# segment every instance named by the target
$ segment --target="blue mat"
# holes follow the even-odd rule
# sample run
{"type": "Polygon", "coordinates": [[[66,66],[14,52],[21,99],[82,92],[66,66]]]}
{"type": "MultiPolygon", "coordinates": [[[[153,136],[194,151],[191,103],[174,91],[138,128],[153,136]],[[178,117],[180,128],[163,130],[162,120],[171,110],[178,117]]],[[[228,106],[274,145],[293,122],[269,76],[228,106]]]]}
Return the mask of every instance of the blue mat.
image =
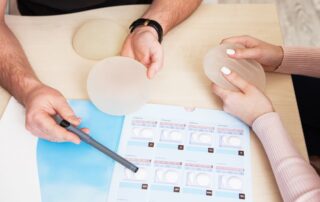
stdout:
{"type": "MultiPolygon", "coordinates": [[[[57,143],[49,142],[45,140],[39,139],[37,147],[37,159],[40,185],[42,202],[105,202],[106,200],[112,175],[114,165],[114,161],[95,149],[84,143],[77,145],[70,143],[57,143]]],[[[85,100],[70,100],[69,102],[77,115],[83,119],[80,127],[85,127],[90,128],[90,135],[103,144],[115,151],[117,150],[123,122],[124,116],[111,116],[101,112],[89,101],[85,100]]]]}

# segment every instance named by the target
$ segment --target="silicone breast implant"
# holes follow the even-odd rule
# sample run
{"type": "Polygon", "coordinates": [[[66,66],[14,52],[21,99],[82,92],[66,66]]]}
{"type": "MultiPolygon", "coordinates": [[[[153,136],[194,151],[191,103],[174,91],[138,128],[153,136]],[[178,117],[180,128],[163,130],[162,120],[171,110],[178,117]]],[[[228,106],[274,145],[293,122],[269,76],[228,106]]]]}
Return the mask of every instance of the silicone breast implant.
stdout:
{"type": "Polygon", "coordinates": [[[137,110],[147,102],[149,95],[149,81],[146,75],[146,67],[132,58],[116,56],[106,59],[96,64],[90,71],[87,81],[87,90],[90,99],[97,108],[106,113],[113,115],[125,115],[133,112],[137,110]]]}
{"type": "Polygon", "coordinates": [[[265,89],[266,83],[266,79],[264,71],[262,67],[259,63],[254,60],[246,59],[234,59],[228,56],[226,52],[228,48],[229,49],[244,48],[241,44],[222,44],[212,49],[205,55],[203,65],[205,74],[212,82],[225,89],[237,91],[240,90],[226,80],[226,79],[222,74],[220,70],[222,67],[226,67],[237,73],[239,75],[244,79],[255,86],[262,91],[266,90],[265,89]]]}
{"type": "Polygon", "coordinates": [[[125,28],[115,22],[111,20],[105,19],[96,19],[94,20],[90,20],[86,22],[78,28],[73,37],[73,47],[76,53],[82,57],[93,60],[98,60],[103,59],[107,57],[118,55],[121,49],[123,41],[125,40],[127,33],[125,28]]]}

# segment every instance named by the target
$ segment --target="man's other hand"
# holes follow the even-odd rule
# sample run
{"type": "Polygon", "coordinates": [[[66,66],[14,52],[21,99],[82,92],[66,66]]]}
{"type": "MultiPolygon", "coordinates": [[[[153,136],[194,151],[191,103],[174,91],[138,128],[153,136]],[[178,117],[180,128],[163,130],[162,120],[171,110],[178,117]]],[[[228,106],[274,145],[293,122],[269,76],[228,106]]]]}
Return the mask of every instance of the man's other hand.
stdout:
{"type": "Polygon", "coordinates": [[[135,59],[147,67],[147,76],[150,80],[156,75],[163,65],[163,50],[161,45],[158,41],[158,36],[156,31],[152,27],[144,26],[140,26],[135,29],[131,34],[129,34],[124,43],[121,53],[122,56],[130,57],[135,59]]]}

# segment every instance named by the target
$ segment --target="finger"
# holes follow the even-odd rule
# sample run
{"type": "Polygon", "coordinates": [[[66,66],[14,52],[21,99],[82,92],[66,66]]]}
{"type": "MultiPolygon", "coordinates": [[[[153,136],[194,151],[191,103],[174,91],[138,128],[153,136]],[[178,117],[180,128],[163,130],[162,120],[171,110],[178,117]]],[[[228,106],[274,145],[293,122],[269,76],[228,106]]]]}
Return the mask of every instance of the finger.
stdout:
{"type": "Polygon", "coordinates": [[[155,74],[153,67],[152,69],[150,68],[153,64],[153,62],[151,56],[150,50],[144,49],[143,48],[143,52],[138,52],[136,56],[138,61],[144,65],[147,69],[147,76],[149,79],[153,77],[150,77],[150,73],[151,75],[155,74]]]}
{"type": "Polygon", "coordinates": [[[154,78],[155,74],[156,76],[157,70],[154,68],[148,68],[147,73],[147,77],[150,79],[154,78]]]}
{"type": "Polygon", "coordinates": [[[120,55],[126,57],[135,58],[134,54],[131,48],[131,45],[127,43],[130,43],[126,41],[123,46],[122,51],[121,49],[120,55]]]}
{"type": "Polygon", "coordinates": [[[64,119],[68,121],[72,124],[76,126],[80,125],[81,119],[77,117],[67,102],[64,98],[62,98],[56,101],[54,106],[53,106],[57,113],[64,119]]]}
{"type": "Polygon", "coordinates": [[[149,68],[148,69],[147,75],[149,79],[155,78],[153,77],[159,72],[163,65],[163,54],[162,47],[159,47],[159,50],[153,54],[151,56],[151,64],[149,68]]]}
{"type": "Polygon", "coordinates": [[[233,72],[228,68],[226,67],[222,67],[221,70],[222,73],[230,83],[237,87],[243,92],[245,93],[250,89],[251,85],[245,80],[240,77],[237,73],[233,72]]]}
{"type": "Polygon", "coordinates": [[[44,114],[39,114],[37,121],[36,126],[42,133],[42,135],[51,137],[57,141],[62,142],[69,141],[67,142],[72,142],[76,144],[79,144],[80,142],[80,138],[76,135],[68,131],[64,128],[58,125],[50,115],[48,114],[42,113],[44,114]]]}
{"type": "Polygon", "coordinates": [[[122,56],[131,58],[135,58],[135,57],[132,51],[126,50],[122,50],[120,54],[122,56]]]}
{"type": "Polygon", "coordinates": [[[258,45],[259,40],[250,36],[249,36],[243,35],[245,36],[237,36],[224,39],[221,42],[221,44],[225,43],[229,43],[236,44],[236,43],[241,44],[247,48],[252,48],[258,45]]]}
{"type": "Polygon", "coordinates": [[[233,58],[242,59],[257,59],[259,58],[261,54],[259,53],[261,52],[260,49],[256,48],[239,48],[235,49],[227,49],[226,51],[227,55],[228,55],[233,58]]]}
{"type": "Polygon", "coordinates": [[[227,97],[228,93],[230,93],[230,91],[224,89],[213,83],[211,88],[213,93],[215,94],[223,100],[227,97]]]}
{"type": "Polygon", "coordinates": [[[143,51],[139,50],[132,51],[132,49],[130,47],[132,54],[127,55],[125,56],[130,57],[134,59],[142,64],[146,67],[148,68],[149,67],[151,62],[150,58],[150,54],[149,54],[148,50],[143,49],[141,50],[143,51]]]}
{"type": "Polygon", "coordinates": [[[85,133],[89,135],[90,131],[90,129],[88,128],[82,128],[81,130],[85,133]]]}

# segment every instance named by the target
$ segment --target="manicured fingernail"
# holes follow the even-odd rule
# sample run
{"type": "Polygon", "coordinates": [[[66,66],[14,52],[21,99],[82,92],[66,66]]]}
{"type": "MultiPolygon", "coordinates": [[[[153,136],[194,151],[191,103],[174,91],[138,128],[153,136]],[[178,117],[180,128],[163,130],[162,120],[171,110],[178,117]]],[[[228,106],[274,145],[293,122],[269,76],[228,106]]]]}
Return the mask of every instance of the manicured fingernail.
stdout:
{"type": "Polygon", "coordinates": [[[234,55],[235,54],[235,50],[233,49],[227,49],[226,52],[228,55],[234,55]]]}
{"type": "Polygon", "coordinates": [[[225,75],[229,75],[231,72],[232,71],[228,68],[224,66],[225,67],[223,67],[219,70],[225,75]]]}

